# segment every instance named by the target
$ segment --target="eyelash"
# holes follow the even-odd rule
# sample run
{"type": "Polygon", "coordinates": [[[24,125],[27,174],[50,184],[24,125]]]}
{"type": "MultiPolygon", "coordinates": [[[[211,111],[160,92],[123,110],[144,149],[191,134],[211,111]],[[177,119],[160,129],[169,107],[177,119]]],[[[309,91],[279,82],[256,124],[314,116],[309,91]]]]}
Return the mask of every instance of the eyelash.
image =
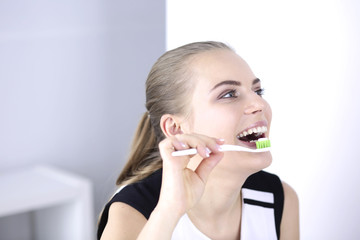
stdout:
{"type": "Polygon", "coordinates": [[[234,89],[227,91],[223,94],[222,93],[219,97],[219,99],[234,98],[237,98],[236,91],[237,90],[234,89]],[[229,94],[232,94],[232,96],[228,97],[225,96],[229,94]]]}
{"type": "MultiPolygon", "coordinates": [[[[236,95],[236,91],[237,90],[233,89],[229,91],[227,91],[223,94],[220,95],[219,99],[233,98],[237,98],[238,96],[236,95]],[[232,94],[232,96],[228,97],[225,96],[229,94],[232,94]]],[[[266,89],[262,88],[255,91],[255,92],[259,97],[260,95],[260,97],[264,95],[265,90],[266,89]]]]}
{"type": "Polygon", "coordinates": [[[257,95],[262,96],[266,93],[263,93],[266,91],[264,90],[266,89],[262,88],[260,89],[259,89],[255,91],[257,94],[257,95]]]}

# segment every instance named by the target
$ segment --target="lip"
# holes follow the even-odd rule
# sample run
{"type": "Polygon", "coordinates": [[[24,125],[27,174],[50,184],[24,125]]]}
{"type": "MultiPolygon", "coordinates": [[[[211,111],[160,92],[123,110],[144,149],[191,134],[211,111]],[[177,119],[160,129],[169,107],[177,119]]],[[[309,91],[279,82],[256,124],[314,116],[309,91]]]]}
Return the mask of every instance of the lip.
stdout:
{"type": "MultiPolygon", "coordinates": [[[[238,135],[243,132],[248,130],[252,128],[261,127],[265,126],[266,127],[268,126],[268,122],[266,120],[262,120],[257,122],[256,122],[250,125],[245,129],[238,133],[238,135]]],[[[236,138],[240,144],[241,145],[252,149],[256,149],[256,143],[254,142],[247,142],[239,140],[236,136],[236,138]]]]}
{"type": "Polygon", "coordinates": [[[266,127],[268,126],[268,122],[265,120],[261,120],[263,121],[259,121],[252,124],[245,129],[244,129],[240,132],[239,133],[239,134],[252,128],[266,126],[266,127]]]}

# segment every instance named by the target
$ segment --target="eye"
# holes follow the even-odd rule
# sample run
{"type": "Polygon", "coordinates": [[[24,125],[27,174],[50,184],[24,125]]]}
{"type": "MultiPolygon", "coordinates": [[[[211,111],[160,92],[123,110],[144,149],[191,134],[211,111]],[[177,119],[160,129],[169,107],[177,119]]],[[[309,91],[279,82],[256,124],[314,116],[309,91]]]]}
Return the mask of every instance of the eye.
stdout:
{"type": "Polygon", "coordinates": [[[256,90],[255,93],[260,96],[263,96],[265,91],[265,89],[263,88],[256,90]]]}
{"type": "Polygon", "coordinates": [[[223,93],[219,96],[219,99],[233,98],[237,98],[236,90],[234,88],[233,90],[227,91],[223,93]]]}

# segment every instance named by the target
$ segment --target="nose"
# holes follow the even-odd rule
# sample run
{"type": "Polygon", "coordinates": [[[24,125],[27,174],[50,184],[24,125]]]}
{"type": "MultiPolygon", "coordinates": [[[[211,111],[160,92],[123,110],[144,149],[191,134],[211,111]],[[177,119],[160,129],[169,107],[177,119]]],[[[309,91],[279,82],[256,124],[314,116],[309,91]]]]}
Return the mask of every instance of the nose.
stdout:
{"type": "Polygon", "coordinates": [[[250,95],[249,98],[246,104],[246,106],[244,112],[244,113],[248,115],[253,114],[260,113],[264,111],[266,107],[266,103],[264,99],[255,93],[253,93],[250,98],[250,95]]]}

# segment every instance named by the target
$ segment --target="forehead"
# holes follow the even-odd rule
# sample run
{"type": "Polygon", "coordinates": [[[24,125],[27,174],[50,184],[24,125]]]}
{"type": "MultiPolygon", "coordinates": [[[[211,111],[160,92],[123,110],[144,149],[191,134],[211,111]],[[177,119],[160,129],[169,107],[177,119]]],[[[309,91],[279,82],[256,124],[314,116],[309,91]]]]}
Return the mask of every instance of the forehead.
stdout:
{"type": "Polygon", "coordinates": [[[214,85],[221,81],[228,80],[234,80],[239,81],[243,84],[250,83],[256,78],[248,65],[240,56],[233,52],[229,50],[213,50],[204,53],[198,54],[193,60],[191,64],[192,71],[196,79],[197,84],[214,85]]]}

